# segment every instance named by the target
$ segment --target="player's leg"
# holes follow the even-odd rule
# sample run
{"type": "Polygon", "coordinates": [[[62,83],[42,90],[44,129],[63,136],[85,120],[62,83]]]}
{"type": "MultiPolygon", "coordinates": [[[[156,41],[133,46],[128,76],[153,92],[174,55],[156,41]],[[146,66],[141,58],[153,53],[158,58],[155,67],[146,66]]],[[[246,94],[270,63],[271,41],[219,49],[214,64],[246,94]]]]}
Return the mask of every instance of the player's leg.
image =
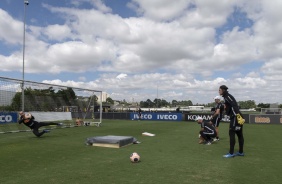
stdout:
{"type": "Polygon", "coordinates": [[[36,122],[34,129],[32,130],[34,134],[38,137],[42,136],[44,133],[47,133],[51,131],[46,129],[40,132],[39,133],[39,128],[44,126],[55,125],[59,126],[61,125],[60,123],[46,122],[38,122],[37,124],[36,122]]]}
{"type": "Polygon", "coordinates": [[[203,130],[201,130],[200,133],[201,137],[206,141],[208,141],[207,137],[203,130]]]}
{"type": "Polygon", "coordinates": [[[61,123],[47,122],[39,122],[38,125],[39,123],[39,127],[53,125],[60,126],[64,125],[61,123]]]}
{"type": "Polygon", "coordinates": [[[218,141],[219,140],[218,133],[218,129],[219,121],[218,120],[220,119],[216,118],[213,118],[211,122],[212,122],[213,126],[215,127],[216,133],[217,135],[213,141],[218,141]]]}
{"type": "Polygon", "coordinates": [[[219,126],[221,119],[217,118],[216,119],[215,127],[216,131],[216,140],[219,141],[219,126]]]}
{"type": "Polygon", "coordinates": [[[234,154],[235,138],[235,129],[236,121],[235,123],[236,119],[235,116],[230,119],[229,133],[230,145],[229,153],[228,153],[225,155],[222,156],[226,158],[231,158],[235,156],[234,154]]]}
{"type": "Polygon", "coordinates": [[[200,135],[199,140],[200,138],[199,143],[200,144],[204,143],[204,139],[201,135],[201,130],[199,133],[200,135]]]}
{"type": "Polygon", "coordinates": [[[206,142],[207,145],[210,145],[211,144],[211,140],[209,139],[211,139],[210,134],[212,134],[203,130],[200,131],[201,137],[203,137],[203,138],[206,142]]]}
{"type": "Polygon", "coordinates": [[[208,142],[212,142],[212,138],[213,138],[210,134],[206,134],[208,142]]]}
{"type": "Polygon", "coordinates": [[[48,132],[43,130],[42,132],[39,132],[39,128],[41,127],[39,123],[36,123],[33,129],[32,130],[33,134],[37,136],[38,137],[42,136],[45,132],[46,133],[48,132]]]}
{"type": "Polygon", "coordinates": [[[41,131],[43,132],[39,132],[39,130],[37,129],[33,129],[32,131],[34,135],[36,135],[38,137],[42,136],[45,132],[41,131]]]}
{"type": "Polygon", "coordinates": [[[230,141],[230,148],[229,152],[230,154],[234,154],[234,147],[236,142],[235,138],[236,130],[235,132],[236,118],[234,117],[230,119],[229,135],[230,141]]]}
{"type": "Polygon", "coordinates": [[[215,135],[216,141],[219,141],[219,132],[218,127],[215,127],[216,133],[216,137],[215,135]]]}
{"type": "Polygon", "coordinates": [[[236,131],[237,137],[238,137],[239,147],[239,152],[236,153],[236,155],[240,156],[244,156],[243,148],[244,146],[244,142],[243,129],[243,125],[239,131],[236,131]]]}
{"type": "Polygon", "coordinates": [[[211,140],[215,140],[216,139],[217,133],[215,131],[214,133],[209,135],[211,138],[211,140]]]}

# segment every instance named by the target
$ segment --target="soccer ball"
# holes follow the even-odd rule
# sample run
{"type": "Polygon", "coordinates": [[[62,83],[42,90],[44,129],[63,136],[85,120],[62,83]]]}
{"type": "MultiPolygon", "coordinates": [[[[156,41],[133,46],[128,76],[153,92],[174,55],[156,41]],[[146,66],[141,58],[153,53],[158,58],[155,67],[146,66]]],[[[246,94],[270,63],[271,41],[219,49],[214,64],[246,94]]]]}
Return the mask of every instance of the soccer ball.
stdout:
{"type": "Polygon", "coordinates": [[[140,160],[140,155],[138,153],[134,152],[130,155],[130,161],[133,163],[138,163],[140,160]]]}

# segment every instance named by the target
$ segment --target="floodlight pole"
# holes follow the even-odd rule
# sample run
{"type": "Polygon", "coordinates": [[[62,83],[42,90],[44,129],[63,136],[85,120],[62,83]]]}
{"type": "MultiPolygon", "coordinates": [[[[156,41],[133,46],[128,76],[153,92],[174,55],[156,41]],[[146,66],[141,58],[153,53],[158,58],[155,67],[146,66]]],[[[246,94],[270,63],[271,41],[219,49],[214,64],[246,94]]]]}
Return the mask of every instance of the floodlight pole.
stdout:
{"type": "Polygon", "coordinates": [[[157,85],[157,103],[156,104],[158,109],[158,83],[157,85]]]}
{"type": "Polygon", "coordinates": [[[24,20],[23,35],[23,64],[22,68],[23,66],[22,71],[22,111],[24,111],[24,76],[25,70],[24,72],[25,66],[25,40],[26,24],[25,26],[26,22],[26,7],[29,3],[28,0],[24,0],[24,20]]]}

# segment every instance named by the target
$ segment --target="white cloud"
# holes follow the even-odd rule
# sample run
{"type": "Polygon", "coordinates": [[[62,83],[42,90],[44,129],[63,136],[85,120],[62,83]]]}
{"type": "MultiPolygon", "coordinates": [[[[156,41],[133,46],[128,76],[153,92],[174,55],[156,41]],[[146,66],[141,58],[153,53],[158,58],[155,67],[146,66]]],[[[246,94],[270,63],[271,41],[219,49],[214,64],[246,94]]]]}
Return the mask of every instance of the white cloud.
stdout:
{"type": "Polygon", "coordinates": [[[135,10],[138,13],[144,16],[145,17],[158,21],[162,21],[171,20],[176,18],[180,16],[187,10],[189,5],[192,1],[188,0],[173,0],[175,1],[167,0],[156,0],[152,1],[148,0],[133,0],[131,4],[129,6],[135,10]]]}
{"type": "Polygon", "coordinates": [[[91,0],[91,3],[100,11],[104,13],[108,13],[112,11],[112,9],[108,7],[100,0],[91,0]]]}
{"type": "Polygon", "coordinates": [[[122,80],[120,79],[123,79],[127,77],[127,74],[122,74],[124,73],[120,74],[115,78],[122,80]]]}
{"type": "Polygon", "coordinates": [[[69,27],[66,25],[60,25],[56,24],[54,25],[50,25],[43,29],[42,32],[45,35],[51,40],[54,40],[61,41],[67,38],[71,37],[71,31],[70,27],[69,27]]]}
{"type": "Polygon", "coordinates": [[[1,9],[0,10],[0,25],[1,29],[0,34],[0,42],[1,40],[8,44],[22,44],[23,40],[22,38],[23,34],[22,29],[23,31],[23,23],[17,20],[16,20],[12,17],[5,11],[1,9]]]}
{"type": "MultiPolygon", "coordinates": [[[[268,62],[267,62],[263,65],[261,69],[264,74],[268,76],[273,76],[271,75],[276,76],[281,75],[282,77],[282,58],[276,58],[272,60],[268,62]]],[[[279,78],[281,78],[280,76],[279,78]]]]}

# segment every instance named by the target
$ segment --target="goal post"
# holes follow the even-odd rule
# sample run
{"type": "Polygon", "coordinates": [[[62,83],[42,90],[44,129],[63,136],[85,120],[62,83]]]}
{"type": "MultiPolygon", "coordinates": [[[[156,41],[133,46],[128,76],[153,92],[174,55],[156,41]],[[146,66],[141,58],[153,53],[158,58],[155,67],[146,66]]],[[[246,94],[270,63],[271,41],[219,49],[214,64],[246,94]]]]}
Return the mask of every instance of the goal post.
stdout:
{"type": "Polygon", "coordinates": [[[17,122],[18,118],[18,114],[24,106],[24,112],[31,112],[37,115],[37,118],[35,115],[35,120],[49,121],[54,120],[62,122],[67,126],[76,126],[76,118],[82,119],[82,121],[89,122],[87,125],[100,125],[102,122],[102,91],[98,90],[80,88],[76,87],[58,85],[28,81],[24,81],[24,90],[22,87],[23,81],[21,80],[3,77],[0,77],[0,132],[4,132],[18,131],[24,129],[25,131],[24,125],[19,125],[17,122]],[[23,101],[25,105],[21,105],[23,101]]]}

